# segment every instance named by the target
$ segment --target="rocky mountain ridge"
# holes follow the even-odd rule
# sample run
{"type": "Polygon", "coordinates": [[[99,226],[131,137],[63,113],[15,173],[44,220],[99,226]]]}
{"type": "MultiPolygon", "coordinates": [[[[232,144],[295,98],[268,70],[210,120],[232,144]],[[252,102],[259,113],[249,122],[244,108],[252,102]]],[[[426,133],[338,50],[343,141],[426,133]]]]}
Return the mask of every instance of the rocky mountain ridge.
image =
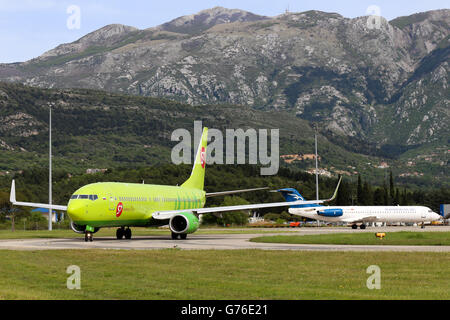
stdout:
{"type": "Polygon", "coordinates": [[[144,96],[163,97],[194,105],[225,103],[250,106],[265,110],[285,110],[300,118],[317,123],[321,131],[338,142],[344,139],[351,139],[374,144],[379,148],[393,146],[410,148],[428,143],[447,140],[449,135],[450,102],[448,89],[449,57],[450,10],[446,9],[427,12],[388,21],[381,17],[377,28],[370,24],[372,17],[345,18],[338,14],[315,11],[283,14],[275,17],[263,17],[248,12],[217,7],[189,16],[181,17],[159,26],[143,30],[121,25],[110,25],[93,32],[72,43],[61,45],[37,58],[23,63],[0,65],[0,80],[19,82],[28,85],[49,88],[91,88],[144,96]]]}

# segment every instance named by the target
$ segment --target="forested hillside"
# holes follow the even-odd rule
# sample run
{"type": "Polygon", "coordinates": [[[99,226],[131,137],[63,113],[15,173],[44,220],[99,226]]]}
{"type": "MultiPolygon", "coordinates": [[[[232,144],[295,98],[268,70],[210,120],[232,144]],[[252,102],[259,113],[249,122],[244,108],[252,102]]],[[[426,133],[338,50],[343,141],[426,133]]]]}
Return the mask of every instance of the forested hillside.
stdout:
{"type": "MultiPolygon", "coordinates": [[[[315,177],[308,174],[283,168],[277,176],[260,176],[258,167],[247,165],[224,166],[214,165],[207,168],[205,186],[206,192],[212,192],[260,187],[268,187],[272,190],[287,187],[296,188],[307,199],[315,199],[315,177]]],[[[185,181],[190,174],[191,166],[185,165],[176,166],[169,164],[137,169],[113,169],[102,173],[77,175],[73,176],[62,170],[54,171],[53,198],[55,204],[65,205],[73,192],[86,184],[98,182],[114,181],[136,183],[176,185],[185,181]]],[[[362,177],[356,180],[344,179],[341,185],[336,200],[329,204],[334,205],[416,205],[425,205],[439,213],[439,205],[450,197],[448,189],[435,190],[429,192],[408,190],[398,186],[393,177],[383,186],[379,187],[372,185],[369,180],[362,177]]],[[[48,170],[36,167],[25,170],[20,174],[15,174],[16,183],[17,199],[38,202],[48,202],[48,170]]],[[[208,198],[206,206],[242,204],[246,203],[275,202],[285,201],[280,194],[267,191],[260,191],[240,194],[232,197],[220,197],[208,198]]],[[[0,177],[0,226],[11,207],[9,200],[9,191],[11,180],[7,177],[0,177]]],[[[329,198],[333,193],[337,183],[337,179],[320,178],[320,198],[329,198]]],[[[275,220],[279,217],[286,219],[295,219],[287,214],[286,208],[261,209],[257,213],[261,215],[270,214],[270,218],[275,220]]],[[[206,221],[221,221],[212,216],[205,217],[206,221]]],[[[233,219],[240,215],[230,215],[228,221],[233,223],[233,219]]],[[[31,219],[25,213],[21,215],[31,219]]]]}
{"type": "MultiPolygon", "coordinates": [[[[258,111],[246,106],[216,105],[208,106],[190,106],[168,100],[115,94],[100,91],[79,89],[42,89],[13,84],[0,83],[0,174],[5,175],[9,172],[16,172],[35,166],[48,167],[48,129],[49,105],[52,106],[53,132],[53,165],[55,169],[63,169],[71,174],[84,173],[87,169],[136,168],[157,164],[171,163],[171,149],[177,142],[170,141],[174,129],[185,128],[193,133],[194,120],[201,120],[205,127],[220,129],[224,134],[226,129],[280,129],[280,155],[309,155],[314,152],[314,131],[306,121],[283,112],[258,111]]],[[[382,184],[388,171],[386,167],[379,168],[380,164],[387,162],[401,184],[412,183],[417,186],[427,187],[449,184],[441,158],[421,159],[425,163],[420,172],[421,176],[400,177],[401,173],[416,170],[414,166],[408,167],[405,161],[369,156],[347,151],[339,141],[331,141],[319,134],[320,165],[325,174],[334,175],[342,174],[355,177],[359,172],[375,183],[382,184]]],[[[314,158],[305,156],[292,162],[285,157],[280,158],[280,165],[307,171],[314,167],[314,158]]],[[[192,141],[192,149],[198,142],[192,141]]]]}

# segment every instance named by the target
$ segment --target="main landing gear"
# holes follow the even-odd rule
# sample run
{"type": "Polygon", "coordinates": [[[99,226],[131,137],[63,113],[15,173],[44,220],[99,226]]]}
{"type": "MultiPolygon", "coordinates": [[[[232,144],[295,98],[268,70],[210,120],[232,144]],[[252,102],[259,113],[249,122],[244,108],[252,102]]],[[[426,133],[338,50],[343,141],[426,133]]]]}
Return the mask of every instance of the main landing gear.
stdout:
{"type": "Polygon", "coordinates": [[[125,236],[125,239],[131,239],[132,235],[131,229],[129,227],[125,229],[125,227],[120,227],[122,228],[118,228],[116,232],[116,238],[119,240],[123,239],[125,236]]]}
{"type": "Polygon", "coordinates": [[[187,239],[187,234],[179,234],[172,232],[171,237],[173,240],[177,240],[179,238],[183,240],[187,239]]]}
{"type": "MultiPolygon", "coordinates": [[[[361,231],[362,230],[366,229],[366,225],[365,224],[361,224],[360,227],[361,231]]],[[[352,229],[357,229],[358,228],[357,224],[353,224],[352,227],[352,229]]]]}

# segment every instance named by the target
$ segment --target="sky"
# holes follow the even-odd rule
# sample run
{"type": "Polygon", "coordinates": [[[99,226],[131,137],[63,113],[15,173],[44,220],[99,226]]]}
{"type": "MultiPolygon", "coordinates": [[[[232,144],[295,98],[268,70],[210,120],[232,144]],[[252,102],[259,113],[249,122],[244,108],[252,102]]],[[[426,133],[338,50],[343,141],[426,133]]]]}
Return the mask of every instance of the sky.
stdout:
{"type": "Polygon", "coordinates": [[[313,10],[338,13],[348,18],[352,18],[376,13],[367,9],[373,5],[379,8],[379,14],[389,20],[397,17],[430,10],[449,8],[448,0],[352,0],[282,0],[278,1],[268,0],[168,0],[163,1],[147,0],[129,0],[125,1],[113,0],[0,0],[0,63],[8,63],[25,61],[38,56],[62,43],[70,43],[95,30],[112,23],[119,23],[143,29],[156,26],[181,16],[197,13],[202,10],[218,6],[233,9],[242,9],[259,15],[274,16],[284,13],[288,7],[290,12],[299,12],[313,10]]]}

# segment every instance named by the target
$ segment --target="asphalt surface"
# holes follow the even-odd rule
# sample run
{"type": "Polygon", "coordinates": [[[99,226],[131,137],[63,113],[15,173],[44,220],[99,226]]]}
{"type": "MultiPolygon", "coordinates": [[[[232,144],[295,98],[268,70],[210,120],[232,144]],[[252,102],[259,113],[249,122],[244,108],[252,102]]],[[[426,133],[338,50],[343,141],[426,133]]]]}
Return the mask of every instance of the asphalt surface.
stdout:
{"type": "MultiPolygon", "coordinates": [[[[249,240],[256,237],[274,235],[278,233],[260,233],[260,229],[256,229],[254,234],[190,234],[186,240],[171,240],[170,235],[152,236],[141,236],[128,240],[120,240],[110,237],[94,237],[94,242],[84,242],[84,236],[74,234],[74,238],[46,239],[20,239],[0,240],[0,249],[19,250],[50,250],[73,249],[112,249],[135,250],[165,249],[172,248],[195,250],[215,249],[220,250],[254,249],[269,250],[325,251],[401,251],[434,252],[450,252],[450,246],[410,246],[336,245],[292,244],[275,244],[250,242],[249,240]]],[[[432,226],[425,229],[417,227],[393,227],[371,228],[364,230],[353,230],[349,228],[305,228],[291,229],[288,234],[295,235],[317,234],[351,232],[383,232],[414,231],[420,232],[427,231],[437,232],[450,231],[450,226],[432,226]]],[[[285,235],[287,233],[279,233],[285,235]]]]}

